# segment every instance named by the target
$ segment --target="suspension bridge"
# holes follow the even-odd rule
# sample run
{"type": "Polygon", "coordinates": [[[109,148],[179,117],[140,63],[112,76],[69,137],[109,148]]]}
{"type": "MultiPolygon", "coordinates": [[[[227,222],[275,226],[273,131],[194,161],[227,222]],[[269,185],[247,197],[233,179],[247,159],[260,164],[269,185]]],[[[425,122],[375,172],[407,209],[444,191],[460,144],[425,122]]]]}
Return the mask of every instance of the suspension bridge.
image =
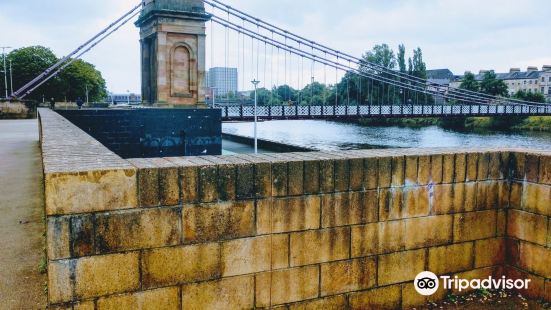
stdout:
{"type": "Polygon", "coordinates": [[[355,118],[428,117],[551,115],[551,105],[495,96],[431,82],[413,75],[391,69],[307,38],[216,0],[145,0],[13,94],[14,98],[23,98],[62,70],[75,60],[80,58],[124,25],[138,17],[135,23],[140,28],[142,63],[142,93],[145,105],[155,106],[204,107],[220,109],[223,121],[251,121],[256,117],[265,120],[355,118]],[[251,104],[249,99],[223,105],[207,104],[205,99],[210,90],[212,97],[217,97],[217,91],[206,84],[206,67],[226,67],[225,83],[229,83],[227,68],[234,67],[239,72],[238,89],[246,90],[260,83],[260,89],[271,90],[262,104],[251,104]],[[323,85],[324,91],[314,91],[315,83],[323,85]],[[273,104],[274,96],[278,96],[279,104],[273,104]],[[284,92],[275,92],[283,86],[284,92]]]}

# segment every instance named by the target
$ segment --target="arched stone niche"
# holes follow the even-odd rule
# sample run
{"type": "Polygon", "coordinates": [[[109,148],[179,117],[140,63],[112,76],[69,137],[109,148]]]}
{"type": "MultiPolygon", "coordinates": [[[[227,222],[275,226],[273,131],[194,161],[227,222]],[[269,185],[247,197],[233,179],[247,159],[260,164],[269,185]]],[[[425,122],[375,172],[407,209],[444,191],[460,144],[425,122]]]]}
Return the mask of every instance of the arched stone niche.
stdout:
{"type": "Polygon", "coordinates": [[[194,55],[193,50],[187,43],[178,43],[171,49],[170,56],[170,88],[172,97],[193,97],[193,94],[196,89],[196,72],[197,72],[195,55],[194,55]]]}

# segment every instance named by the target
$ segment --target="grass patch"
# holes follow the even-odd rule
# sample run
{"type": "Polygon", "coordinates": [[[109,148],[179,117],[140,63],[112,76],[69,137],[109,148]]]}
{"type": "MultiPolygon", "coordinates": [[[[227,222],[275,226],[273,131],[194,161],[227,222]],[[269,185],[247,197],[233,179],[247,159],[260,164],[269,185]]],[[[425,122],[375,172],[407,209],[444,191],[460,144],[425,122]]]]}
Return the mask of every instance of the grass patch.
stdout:
{"type": "Polygon", "coordinates": [[[40,274],[45,274],[47,271],[47,259],[45,255],[43,255],[39,263],[38,270],[40,274]]]}
{"type": "Polygon", "coordinates": [[[512,128],[514,129],[520,130],[535,131],[551,131],[551,116],[533,116],[525,119],[524,121],[517,125],[512,128]]]}

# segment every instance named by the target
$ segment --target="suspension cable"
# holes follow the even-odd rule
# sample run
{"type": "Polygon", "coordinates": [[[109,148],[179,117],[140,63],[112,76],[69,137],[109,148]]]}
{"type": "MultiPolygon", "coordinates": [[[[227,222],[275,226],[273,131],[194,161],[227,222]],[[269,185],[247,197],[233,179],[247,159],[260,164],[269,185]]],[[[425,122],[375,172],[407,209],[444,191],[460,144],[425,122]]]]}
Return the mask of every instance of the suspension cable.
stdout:
{"type": "MultiPolygon", "coordinates": [[[[141,1],[139,5],[136,6],[112,23],[102,30],[89,40],[87,41],[72,52],[47,69],[39,75],[16,91],[17,92],[12,93],[11,98],[23,98],[39,87],[38,86],[34,87],[29,91],[25,92],[28,89],[36,83],[47,77],[52,72],[67,62],[73,56],[81,51],[91,44],[99,38],[106,33],[108,33],[106,37],[105,35],[100,41],[95,43],[92,47],[96,46],[100,42],[115,31],[107,32],[114,27],[130,15],[135,16],[140,12],[133,14],[135,11],[145,5],[145,2],[141,1]],[[24,91],[25,93],[23,96],[20,96],[24,91]]],[[[116,31],[123,25],[127,23],[129,19],[125,21],[114,30],[116,31]]],[[[84,51],[86,52],[90,50],[90,48],[84,51]]],[[[39,86],[43,84],[45,82],[41,82],[39,86]]],[[[60,69],[56,73],[60,72],[60,69]]],[[[84,53],[80,54],[83,55],[84,53]]]]}

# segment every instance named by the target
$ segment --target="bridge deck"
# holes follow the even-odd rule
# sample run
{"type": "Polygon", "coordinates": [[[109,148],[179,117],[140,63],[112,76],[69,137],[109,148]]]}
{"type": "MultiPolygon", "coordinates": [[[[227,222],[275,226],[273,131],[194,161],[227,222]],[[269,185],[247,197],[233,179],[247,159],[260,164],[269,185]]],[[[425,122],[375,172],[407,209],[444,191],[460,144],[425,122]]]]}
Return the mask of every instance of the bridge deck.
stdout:
{"type": "MultiPolygon", "coordinates": [[[[259,106],[257,110],[258,117],[264,120],[307,119],[352,118],[390,118],[395,117],[410,118],[433,117],[485,116],[551,116],[551,106],[503,105],[375,105],[370,106],[366,105],[354,106],[259,106]]],[[[223,121],[246,121],[254,119],[254,106],[248,105],[220,106],[223,121]]]]}

